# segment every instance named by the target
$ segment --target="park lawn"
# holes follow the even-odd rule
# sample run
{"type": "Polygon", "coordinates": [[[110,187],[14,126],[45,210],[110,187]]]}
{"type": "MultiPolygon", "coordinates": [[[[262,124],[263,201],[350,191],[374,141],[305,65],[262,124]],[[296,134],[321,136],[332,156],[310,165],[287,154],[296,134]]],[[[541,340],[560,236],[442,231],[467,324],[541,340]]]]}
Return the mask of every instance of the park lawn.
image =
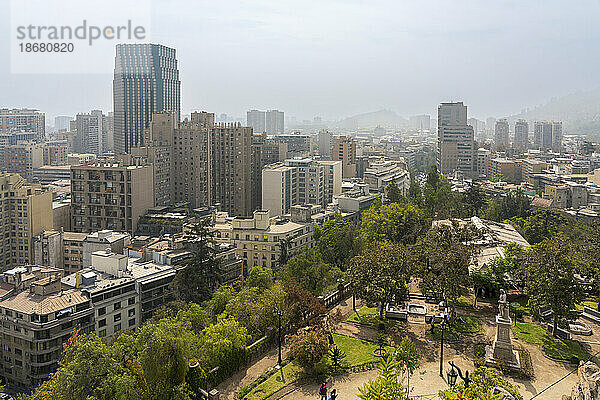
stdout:
{"type": "Polygon", "coordinates": [[[587,352],[577,341],[567,340],[556,338],[551,335],[541,326],[532,324],[515,322],[514,333],[517,338],[529,343],[541,345],[544,353],[551,358],[561,360],[569,360],[573,357],[577,357],[581,360],[586,360],[590,357],[587,352]]]}
{"type": "Polygon", "coordinates": [[[365,306],[360,308],[354,313],[345,320],[351,322],[377,327],[380,322],[384,322],[386,329],[401,329],[402,323],[399,321],[389,319],[385,319],[381,320],[379,317],[379,308],[375,307],[367,307],[365,306]]]}
{"type": "Polygon", "coordinates": [[[283,367],[284,380],[281,379],[281,372],[277,371],[266,380],[251,390],[244,398],[247,400],[263,400],[282,388],[298,380],[302,372],[302,368],[292,361],[283,367]]]}
{"type": "MultiPolygon", "coordinates": [[[[379,362],[381,358],[375,355],[374,351],[379,347],[377,343],[356,338],[337,334],[333,334],[334,342],[346,355],[342,362],[342,366],[351,367],[356,366],[371,362],[379,362]]],[[[394,351],[394,347],[386,346],[386,350],[389,352],[394,351]]]]}
{"type": "MultiPolygon", "coordinates": [[[[477,317],[469,316],[460,316],[465,322],[458,322],[452,326],[447,326],[444,333],[444,341],[451,343],[457,342],[461,334],[471,334],[479,332],[481,325],[480,321],[477,317]]],[[[439,341],[441,341],[441,326],[436,325],[433,333],[431,333],[430,329],[427,329],[426,333],[429,338],[439,341]]]]}
{"type": "MultiPolygon", "coordinates": [[[[464,295],[461,295],[461,296],[457,298],[456,305],[457,307],[468,308],[473,308],[473,301],[468,297],[464,295]]],[[[451,305],[451,302],[448,303],[451,305]]]]}
{"type": "Polygon", "coordinates": [[[598,302],[596,301],[583,301],[582,303],[578,304],[575,306],[578,312],[583,312],[583,307],[586,306],[595,310],[597,310],[598,304],[598,302]]]}

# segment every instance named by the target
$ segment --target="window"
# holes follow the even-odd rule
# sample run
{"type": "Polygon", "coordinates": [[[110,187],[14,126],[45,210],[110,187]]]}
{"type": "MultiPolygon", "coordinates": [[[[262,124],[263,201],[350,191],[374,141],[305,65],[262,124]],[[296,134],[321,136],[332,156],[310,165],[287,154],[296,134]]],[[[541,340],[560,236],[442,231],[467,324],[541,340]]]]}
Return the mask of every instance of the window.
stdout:
{"type": "Polygon", "coordinates": [[[106,319],[102,319],[98,321],[98,325],[99,327],[103,327],[106,326],[106,319]]]}
{"type": "Polygon", "coordinates": [[[128,316],[131,317],[135,315],[135,309],[131,308],[133,309],[128,310],[128,316]]]}
{"type": "Polygon", "coordinates": [[[98,309],[98,315],[101,316],[99,315],[104,315],[106,312],[106,307],[102,307],[98,309]]]}
{"type": "Polygon", "coordinates": [[[114,316],[114,322],[117,322],[121,320],[121,315],[120,313],[115,315],[114,316]]]}
{"type": "Polygon", "coordinates": [[[128,299],[128,305],[130,306],[134,304],[135,304],[135,297],[132,297],[128,299]]]}
{"type": "Polygon", "coordinates": [[[133,318],[129,320],[129,327],[134,326],[135,324],[135,320],[136,322],[135,318],[133,318]]]}
{"type": "Polygon", "coordinates": [[[100,331],[99,332],[98,336],[101,337],[105,337],[106,335],[106,329],[104,329],[100,331]]]}
{"type": "Polygon", "coordinates": [[[116,324],[114,327],[114,332],[117,332],[121,330],[121,324],[119,323],[120,324],[116,324]]]}
{"type": "Polygon", "coordinates": [[[114,310],[118,310],[121,309],[121,302],[116,302],[114,305],[114,310]]]}

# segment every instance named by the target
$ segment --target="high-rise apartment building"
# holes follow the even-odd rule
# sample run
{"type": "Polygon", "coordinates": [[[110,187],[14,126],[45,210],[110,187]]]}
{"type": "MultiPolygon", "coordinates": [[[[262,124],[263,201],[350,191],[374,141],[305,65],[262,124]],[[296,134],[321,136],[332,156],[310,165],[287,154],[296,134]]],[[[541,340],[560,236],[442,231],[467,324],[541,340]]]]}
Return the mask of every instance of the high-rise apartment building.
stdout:
{"type": "Polygon", "coordinates": [[[101,155],[106,151],[105,148],[108,147],[106,116],[99,110],[93,110],[88,114],[77,114],[76,119],[76,134],[73,143],[73,151],[76,153],[89,153],[97,155],[101,155]]]}
{"type": "Polygon", "coordinates": [[[151,166],[126,166],[116,163],[97,164],[72,166],[71,170],[72,216],[72,229],[76,232],[89,232],[107,229],[111,230],[134,233],[136,229],[139,217],[154,205],[153,180],[153,172],[151,166]]]}
{"type": "Polygon", "coordinates": [[[93,332],[93,310],[90,299],[78,289],[62,290],[61,281],[62,271],[54,267],[29,266],[23,267],[15,267],[2,273],[0,277],[4,294],[0,303],[0,308],[4,321],[0,329],[0,342],[2,355],[0,376],[11,388],[19,390],[31,390],[47,379],[50,373],[56,370],[63,351],[63,345],[71,336],[74,329],[79,329],[82,334],[93,332]]]}
{"type": "Polygon", "coordinates": [[[247,126],[252,128],[254,133],[266,133],[270,135],[282,134],[284,131],[284,112],[277,110],[259,111],[261,110],[251,110],[247,112],[247,126]]]}
{"type": "Polygon", "coordinates": [[[546,121],[536,121],[534,124],[534,148],[538,150],[560,152],[562,148],[562,122],[546,121]]]}
{"type": "Polygon", "coordinates": [[[327,158],[331,157],[331,152],[333,144],[333,137],[331,132],[326,129],[322,129],[317,135],[317,140],[319,155],[327,158]]]}
{"type": "Polygon", "coordinates": [[[265,114],[265,132],[269,135],[273,135],[282,134],[284,131],[284,112],[277,110],[268,110],[265,114]]]}
{"type": "Polygon", "coordinates": [[[501,149],[506,149],[510,145],[509,132],[509,124],[507,119],[500,119],[496,121],[495,125],[494,144],[496,148],[501,149]]]}
{"type": "Polygon", "coordinates": [[[43,191],[40,185],[28,185],[23,177],[16,174],[0,173],[0,196],[2,200],[0,224],[0,270],[15,266],[24,265],[33,262],[33,237],[41,232],[52,228],[53,224],[52,211],[52,193],[48,191],[43,191]]]}
{"type": "Polygon", "coordinates": [[[67,164],[68,149],[68,145],[66,141],[56,141],[52,142],[45,142],[43,149],[43,165],[56,166],[63,166],[67,164]]]}
{"type": "Polygon", "coordinates": [[[529,126],[526,120],[521,119],[517,121],[516,120],[515,124],[514,147],[520,151],[524,151],[528,149],[529,145],[529,126]]]}
{"type": "Polygon", "coordinates": [[[424,131],[429,131],[431,126],[431,119],[430,115],[424,114],[422,115],[418,115],[409,117],[409,124],[410,128],[419,131],[419,132],[424,131]]]}
{"type": "Polygon", "coordinates": [[[35,140],[42,141],[45,139],[45,114],[33,109],[0,109],[0,134],[5,133],[27,132],[35,134],[35,140]]]}
{"type": "Polygon", "coordinates": [[[35,170],[43,165],[43,156],[44,146],[43,144],[30,141],[26,141],[16,144],[1,148],[0,151],[4,153],[1,158],[3,162],[2,170],[6,172],[19,174],[28,181],[32,182],[35,170]]]}
{"type": "Polygon", "coordinates": [[[472,127],[467,124],[467,107],[461,102],[453,102],[451,103],[442,103],[438,108],[438,133],[437,162],[438,170],[444,174],[450,174],[458,171],[466,176],[472,176],[475,162],[474,157],[474,132],[472,127]]]}
{"type": "Polygon", "coordinates": [[[131,148],[144,145],[144,131],[148,126],[153,113],[164,111],[175,112],[179,121],[180,105],[180,83],[175,49],[156,44],[117,44],[113,85],[114,107],[114,142],[115,152],[119,154],[130,152],[131,148]]]}
{"type": "Polygon", "coordinates": [[[253,134],[252,155],[252,171],[251,175],[252,183],[252,211],[261,208],[262,200],[262,171],[265,166],[285,160],[287,157],[287,144],[279,141],[275,138],[268,138],[265,132],[262,134],[253,134]]]}
{"type": "Polygon", "coordinates": [[[262,172],[262,208],[270,210],[272,215],[282,215],[287,214],[292,206],[309,204],[322,206],[324,208],[333,201],[333,196],[341,193],[342,171],[341,161],[316,161],[309,158],[304,159],[289,159],[282,163],[272,164],[265,167],[262,172]]]}
{"type": "Polygon", "coordinates": [[[67,116],[56,116],[54,120],[54,127],[55,131],[67,131],[69,128],[69,124],[73,119],[73,117],[67,116]]]}
{"type": "Polygon", "coordinates": [[[252,128],[254,133],[262,133],[266,132],[266,128],[265,124],[266,122],[265,115],[265,111],[255,110],[247,111],[247,126],[252,128]]]}
{"type": "Polygon", "coordinates": [[[331,152],[331,158],[335,161],[341,161],[342,165],[342,174],[343,178],[351,178],[356,177],[356,141],[350,137],[340,136],[334,139],[331,152]]]}

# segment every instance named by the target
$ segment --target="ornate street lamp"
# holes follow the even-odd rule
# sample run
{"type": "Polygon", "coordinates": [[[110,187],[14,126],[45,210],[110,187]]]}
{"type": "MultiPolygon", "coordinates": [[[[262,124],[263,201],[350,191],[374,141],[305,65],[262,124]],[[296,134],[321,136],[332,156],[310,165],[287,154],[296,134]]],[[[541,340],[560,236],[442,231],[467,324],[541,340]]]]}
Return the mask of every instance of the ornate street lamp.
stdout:
{"type": "Polygon", "coordinates": [[[452,368],[447,371],[447,381],[450,386],[454,386],[456,383],[458,376],[458,374],[454,367],[453,363],[449,363],[452,365],[452,368]]]}
{"type": "Polygon", "coordinates": [[[281,313],[276,306],[273,309],[273,315],[278,318],[278,365],[281,366],[282,362],[282,355],[281,336],[281,318],[282,314],[281,313]]]}
{"type": "Polygon", "coordinates": [[[440,361],[439,374],[443,379],[443,360],[444,340],[444,336],[446,325],[446,318],[443,318],[441,322],[441,334],[440,361]]]}
{"type": "MultiPolygon", "coordinates": [[[[463,374],[460,368],[453,363],[452,361],[448,363],[451,365],[452,369],[451,371],[448,371],[448,379],[450,379],[450,372],[452,371],[459,376],[464,383],[465,388],[467,388],[472,380],[469,377],[469,372],[465,370],[465,374],[463,377],[463,374]]],[[[456,382],[456,376],[454,376],[454,382],[456,382]]]]}

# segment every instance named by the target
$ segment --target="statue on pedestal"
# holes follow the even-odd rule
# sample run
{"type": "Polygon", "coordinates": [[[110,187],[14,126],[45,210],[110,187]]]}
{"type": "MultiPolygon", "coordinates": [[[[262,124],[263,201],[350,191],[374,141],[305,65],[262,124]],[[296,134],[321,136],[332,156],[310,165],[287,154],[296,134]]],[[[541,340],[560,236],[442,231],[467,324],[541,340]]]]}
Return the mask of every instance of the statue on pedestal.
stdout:
{"type": "Polygon", "coordinates": [[[511,335],[512,321],[510,317],[506,292],[502,289],[500,293],[498,309],[499,313],[496,317],[497,330],[493,344],[486,346],[486,363],[490,366],[497,366],[499,362],[513,370],[521,370],[519,355],[513,348],[511,341],[511,335]]]}

